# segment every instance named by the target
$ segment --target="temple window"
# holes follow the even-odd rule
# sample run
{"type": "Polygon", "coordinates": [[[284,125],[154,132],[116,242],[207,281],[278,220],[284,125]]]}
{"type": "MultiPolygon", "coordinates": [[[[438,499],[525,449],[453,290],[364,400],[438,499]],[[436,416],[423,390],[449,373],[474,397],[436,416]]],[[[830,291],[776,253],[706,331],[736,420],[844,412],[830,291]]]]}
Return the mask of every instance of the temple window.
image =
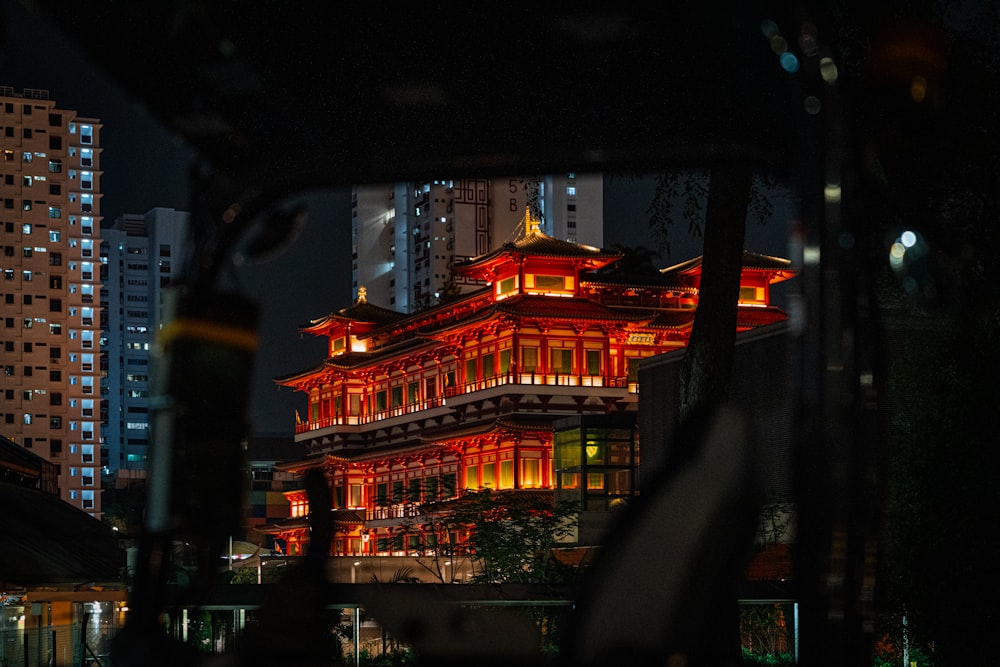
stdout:
{"type": "Polygon", "coordinates": [[[573,278],[568,276],[537,274],[527,274],[525,281],[527,289],[536,292],[564,292],[573,290],[573,278]]]}
{"type": "Polygon", "coordinates": [[[437,476],[429,476],[425,478],[425,502],[433,502],[439,498],[439,481],[437,476]]]}
{"type": "Polygon", "coordinates": [[[407,501],[417,503],[421,502],[421,478],[413,478],[409,480],[407,501]]]}
{"type": "Polygon", "coordinates": [[[638,380],[638,376],[639,362],[642,360],[638,357],[629,357],[626,359],[627,367],[627,381],[630,383],[636,383],[638,380]]]}
{"type": "Polygon", "coordinates": [[[537,488],[542,486],[541,471],[541,463],[540,459],[534,458],[521,458],[521,484],[522,488],[537,488]]]}
{"type": "Polygon", "coordinates": [[[482,488],[496,488],[497,479],[496,476],[496,464],[491,462],[482,464],[481,469],[481,484],[482,488]]]}
{"type": "Polygon", "coordinates": [[[401,503],[404,498],[404,485],[402,480],[397,480],[392,483],[392,502],[396,504],[401,503]]]}
{"type": "Polygon", "coordinates": [[[521,346],[521,371],[531,373],[536,372],[537,368],[538,348],[534,346],[521,346]]]}
{"type": "Polygon", "coordinates": [[[419,381],[411,381],[407,386],[407,403],[411,405],[416,405],[419,401],[419,381]]]}
{"type": "Polygon", "coordinates": [[[500,349],[499,358],[499,372],[501,375],[505,375],[509,373],[511,369],[512,350],[510,348],[500,349]]]}
{"type": "Polygon", "coordinates": [[[388,484],[383,482],[376,485],[376,506],[386,506],[389,504],[388,493],[388,484]]]}
{"type": "Polygon", "coordinates": [[[375,408],[376,412],[384,412],[387,408],[387,398],[385,389],[380,391],[376,392],[375,399],[375,408]]]}
{"type": "Polygon", "coordinates": [[[477,361],[475,357],[466,359],[465,364],[465,382],[467,383],[474,382],[477,378],[477,361]]]}
{"type": "Polygon", "coordinates": [[[351,507],[363,507],[362,492],[362,484],[349,484],[349,503],[351,507]]]}
{"type": "Polygon", "coordinates": [[[489,378],[495,376],[495,367],[494,363],[495,357],[494,353],[483,354],[482,360],[483,370],[483,378],[489,378]]]}
{"type": "Polygon", "coordinates": [[[391,388],[391,407],[396,408],[401,407],[403,403],[403,385],[396,385],[391,388]]]}
{"type": "Polygon", "coordinates": [[[453,472],[445,474],[443,474],[440,479],[441,485],[440,493],[442,498],[450,498],[456,495],[457,483],[457,474],[453,472]]]}
{"type": "Polygon", "coordinates": [[[585,355],[586,371],[587,375],[596,376],[601,375],[601,364],[602,350],[585,350],[585,355]]]}
{"type": "Polygon", "coordinates": [[[762,286],[740,286],[739,302],[744,303],[764,304],[766,301],[766,297],[765,288],[762,286]]]}
{"type": "Polygon", "coordinates": [[[500,471],[499,488],[504,489],[509,489],[514,488],[514,462],[511,458],[500,462],[500,471]]]}
{"type": "Polygon", "coordinates": [[[331,356],[344,352],[346,347],[346,337],[339,337],[331,341],[331,356]]]}
{"type": "Polygon", "coordinates": [[[306,516],[308,513],[308,502],[304,499],[298,499],[290,501],[290,517],[297,517],[306,516]]]}
{"type": "Polygon", "coordinates": [[[573,373],[573,350],[565,348],[552,348],[550,351],[551,361],[550,368],[553,373],[568,374],[573,373]]]}
{"type": "Polygon", "coordinates": [[[465,489],[476,489],[480,487],[478,476],[478,472],[479,470],[478,465],[467,465],[465,471],[465,489]]]}
{"type": "Polygon", "coordinates": [[[496,293],[497,297],[506,297],[517,291],[518,285],[517,276],[511,276],[498,282],[496,288],[496,293]]]}

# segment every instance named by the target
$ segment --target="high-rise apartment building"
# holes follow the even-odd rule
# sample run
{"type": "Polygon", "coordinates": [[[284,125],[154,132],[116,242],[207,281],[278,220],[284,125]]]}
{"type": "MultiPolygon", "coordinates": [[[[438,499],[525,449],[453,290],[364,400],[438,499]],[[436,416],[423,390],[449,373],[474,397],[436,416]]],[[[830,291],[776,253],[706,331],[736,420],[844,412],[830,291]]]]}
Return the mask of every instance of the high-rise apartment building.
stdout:
{"type": "Polygon", "coordinates": [[[126,484],[132,479],[144,478],[150,434],[150,374],[153,363],[151,348],[160,325],[164,289],[175,283],[184,263],[188,244],[189,213],[159,206],[144,214],[126,214],[115,220],[114,225],[102,229],[100,251],[103,336],[101,349],[103,374],[101,385],[103,402],[101,416],[103,437],[101,454],[104,474],[116,478],[114,484],[126,484]]]}
{"type": "Polygon", "coordinates": [[[45,90],[27,89],[18,94],[11,87],[0,87],[0,273],[0,300],[3,304],[0,328],[0,380],[0,428],[5,436],[57,465],[60,497],[95,516],[101,515],[99,314],[101,309],[97,268],[101,216],[100,121],[58,107],[45,90]]]}
{"type": "Polygon", "coordinates": [[[464,285],[452,279],[452,265],[497,249],[507,242],[514,241],[523,230],[528,210],[538,221],[538,230],[560,240],[599,247],[603,245],[603,175],[570,173],[534,178],[482,178],[356,186],[352,198],[352,272],[354,297],[363,286],[370,301],[400,312],[413,312],[437,302],[442,294],[462,292],[464,285]]]}

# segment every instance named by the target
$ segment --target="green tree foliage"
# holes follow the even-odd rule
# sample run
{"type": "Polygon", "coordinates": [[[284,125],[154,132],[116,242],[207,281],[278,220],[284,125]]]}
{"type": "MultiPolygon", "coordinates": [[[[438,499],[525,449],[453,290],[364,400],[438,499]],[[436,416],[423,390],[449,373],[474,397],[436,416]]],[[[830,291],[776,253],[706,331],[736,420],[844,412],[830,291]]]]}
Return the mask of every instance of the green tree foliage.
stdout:
{"type": "Polygon", "coordinates": [[[554,558],[552,552],[561,539],[573,532],[577,509],[573,503],[563,502],[554,506],[543,497],[485,490],[469,492],[453,504],[453,510],[449,521],[470,531],[468,544],[474,572],[473,583],[533,583],[565,581],[568,575],[567,568],[554,558]]]}

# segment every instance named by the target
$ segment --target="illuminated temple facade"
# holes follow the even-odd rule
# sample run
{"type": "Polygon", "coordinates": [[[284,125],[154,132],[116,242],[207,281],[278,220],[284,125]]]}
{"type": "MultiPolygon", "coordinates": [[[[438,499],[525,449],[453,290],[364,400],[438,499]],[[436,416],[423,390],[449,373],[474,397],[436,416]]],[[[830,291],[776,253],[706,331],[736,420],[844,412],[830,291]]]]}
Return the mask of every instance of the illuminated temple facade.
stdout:
{"type": "MultiPolygon", "coordinates": [[[[434,536],[432,516],[442,502],[473,488],[577,500],[583,509],[600,512],[638,493],[637,375],[639,360],[686,346],[697,304],[701,263],[699,258],[642,277],[617,275],[613,269],[621,253],[555,239],[529,227],[520,239],[455,266],[457,275],[482,287],[419,313],[404,314],[369,303],[362,288],[355,304],[312,321],[301,330],[328,339],[328,357],[316,367],[276,379],[277,383],[308,395],[308,413],[296,424],[296,441],[307,444],[307,457],[278,467],[303,476],[311,469],[322,469],[331,491],[335,527],[331,555],[424,555],[444,538],[461,541],[462,535],[434,536]]],[[[786,313],[770,304],[770,286],[793,275],[787,260],[747,252],[741,282],[738,328],[743,331],[782,321],[786,313]]],[[[308,501],[303,490],[287,492],[292,516],[261,528],[285,554],[303,554],[308,542],[308,501]]]]}

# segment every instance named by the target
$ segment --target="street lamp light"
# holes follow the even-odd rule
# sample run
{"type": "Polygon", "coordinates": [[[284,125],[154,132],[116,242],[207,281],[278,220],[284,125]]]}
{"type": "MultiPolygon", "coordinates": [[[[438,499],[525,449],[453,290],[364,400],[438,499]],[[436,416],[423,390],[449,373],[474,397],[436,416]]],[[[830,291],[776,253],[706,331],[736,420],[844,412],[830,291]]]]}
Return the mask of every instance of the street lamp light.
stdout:
{"type": "Polygon", "coordinates": [[[448,576],[448,567],[452,564],[450,560],[443,562],[444,570],[444,583],[451,583],[451,579],[448,576]]]}

